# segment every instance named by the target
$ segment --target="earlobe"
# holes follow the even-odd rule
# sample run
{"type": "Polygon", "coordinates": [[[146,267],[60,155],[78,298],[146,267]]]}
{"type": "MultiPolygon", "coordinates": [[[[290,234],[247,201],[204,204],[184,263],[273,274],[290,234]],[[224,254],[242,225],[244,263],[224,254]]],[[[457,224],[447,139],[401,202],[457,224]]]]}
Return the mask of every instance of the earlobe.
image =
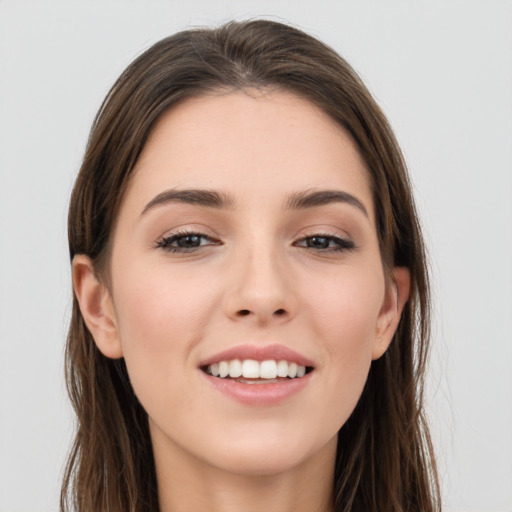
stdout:
{"type": "Polygon", "coordinates": [[[399,323],[403,309],[409,297],[410,291],[410,272],[408,268],[404,267],[395,267],[393,271],[393,279],[387,288],[385,297],[377,321],[377,325],[375,341],[372,356],[373,360],[380,358],[385,352],[389,346],[392,340],[399,323]]]}
{"type": "Polygon", "coordinates": [[[76,255],[73,260],[72,267],[73,285],[75,294],[84,320],[99,350],[107,357],[116,359],[123,356],[111,295],[107,287],[99,281],[95,274],[91,259],[85,255],[76,255]]]}

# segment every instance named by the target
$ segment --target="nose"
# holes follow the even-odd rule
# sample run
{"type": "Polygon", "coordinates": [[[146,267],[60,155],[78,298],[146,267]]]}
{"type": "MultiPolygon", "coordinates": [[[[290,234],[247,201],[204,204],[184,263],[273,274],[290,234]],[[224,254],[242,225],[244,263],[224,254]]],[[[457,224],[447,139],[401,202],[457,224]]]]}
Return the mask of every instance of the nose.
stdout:
{"type": "Polygon", "coordinates": [[[289,320],[296,314],[297,306],[297,298],[293,286],[293,280],[289,266],[275,251],[255,250],[239,256],[238,262],[232,266],[233,273],[231,281],[232,285],[226,297],[226,313],[232,319],[238,321],[252,321],[260,325],[275,322],[285,322],[289,320]]]}

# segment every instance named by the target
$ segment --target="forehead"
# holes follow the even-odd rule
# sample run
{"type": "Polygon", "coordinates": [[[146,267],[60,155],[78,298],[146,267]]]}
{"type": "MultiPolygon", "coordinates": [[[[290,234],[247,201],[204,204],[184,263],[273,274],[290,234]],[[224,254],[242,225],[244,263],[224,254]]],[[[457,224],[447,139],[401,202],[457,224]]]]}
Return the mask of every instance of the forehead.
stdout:
{"type": "Polygon", "coordinates": [[[265,92],[251,90],[204,96],[187,100],[171,108],[163,114],[152,130],[138,161],[128,188],[126,200],[138,199],[142,202],[169,188],[206,188],[219,189],[245,204],[255,201],[278,199],[283,194],[291,194],[310,189],[341,189],[358,197],[365,205],[369,213],[374,213],[367,170],[353,141],[346,131],[312,103],[293,94],[279,91],[265,92]]]}

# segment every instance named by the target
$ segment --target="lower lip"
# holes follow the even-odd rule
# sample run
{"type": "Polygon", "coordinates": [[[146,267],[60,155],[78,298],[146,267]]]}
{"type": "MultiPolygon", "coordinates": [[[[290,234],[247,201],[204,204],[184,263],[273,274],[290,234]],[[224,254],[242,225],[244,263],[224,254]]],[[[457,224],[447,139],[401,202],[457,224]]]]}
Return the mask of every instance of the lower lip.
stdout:
{"type": "Polygon", "coordinates": [[[269,383],[261,383],[247,384],[231,379],[225,379],[211,376],[201,371],[203,375],[214,388],[226,396],[239,402],[244,404],[251,405],[265,406],[276,405],[283,402],[302,391],[309,383],[313,372],[309,373],[302,377],[269,383]]]}

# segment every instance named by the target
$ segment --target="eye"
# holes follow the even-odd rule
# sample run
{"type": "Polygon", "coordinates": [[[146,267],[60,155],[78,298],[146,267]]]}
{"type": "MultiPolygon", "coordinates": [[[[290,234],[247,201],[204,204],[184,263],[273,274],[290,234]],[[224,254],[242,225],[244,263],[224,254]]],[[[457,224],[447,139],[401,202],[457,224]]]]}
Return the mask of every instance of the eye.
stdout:
{"type": "Polygon", "coordinates": [[[169,252],[192,252],[204,246],[216,245],[220,245],[220,241],[202,233],[188,232],[180,232],[160,239],[155,246],[169,252]]]}
{"type": "Polygon", "coordinates": [[[338,236],[321,234],[316,234],[311,236],[302,238],[293,244],[296,246],[325,252],[346,251],[355,249],[355,244],[350,240],[338,236]]]}

